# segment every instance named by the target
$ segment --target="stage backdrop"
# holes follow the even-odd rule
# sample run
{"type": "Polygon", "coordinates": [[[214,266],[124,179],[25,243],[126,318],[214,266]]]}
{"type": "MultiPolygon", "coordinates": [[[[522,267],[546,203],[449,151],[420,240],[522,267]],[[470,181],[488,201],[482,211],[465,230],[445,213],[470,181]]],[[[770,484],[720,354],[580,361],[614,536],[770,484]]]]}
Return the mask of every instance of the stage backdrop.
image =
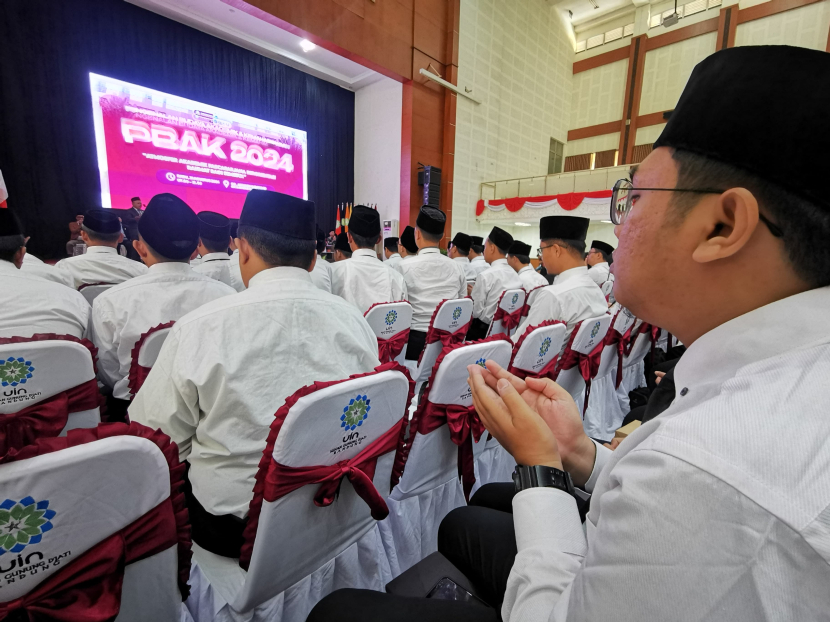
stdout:
{"type": "Polygon", "coordinates": [[[3,0],[0,4],[0,166],[9,191],[9,205],[21,216],[31,237],[28,249],[40,257],[62,257],[69,232],[67,225],[79,213],[102,204],[90,90],[90,72],[172,94],[307,132],[307,197],[316,203],[318,221],[327,232],[335,217],[335,203],[353,200],[354,164],[354,93],[120,0],[75,0],[66,3],[49,0],[3,0]]]}

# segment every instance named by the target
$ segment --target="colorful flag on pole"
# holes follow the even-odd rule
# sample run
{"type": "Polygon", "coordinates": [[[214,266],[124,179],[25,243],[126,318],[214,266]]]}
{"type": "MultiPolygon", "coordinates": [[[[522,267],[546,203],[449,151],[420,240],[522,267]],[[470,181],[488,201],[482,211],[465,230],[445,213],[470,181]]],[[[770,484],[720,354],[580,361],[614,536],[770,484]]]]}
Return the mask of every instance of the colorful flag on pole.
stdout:
{"type": "Polygon", "coordinates": [[[339,235],[341,232],[341,217],[340,204],[338,204],[336,210],[336,221],[335,234],[339,235]]]}
{"type": "Polygon", "coordinates": [[[2,175],[2,171],[0,171],[0,208],[4,208],[7,207],[6,201],[8,194],[6,186],[2,175]]]}
{"type": "Polygon", "coordinates": [[[348,202],[346,210],[346,217],[344,222],[345,226],[345,230],[348,234],[349,228],[348,230],[349,222],[351,217],[352,209],[352,204],[348,202]]]}

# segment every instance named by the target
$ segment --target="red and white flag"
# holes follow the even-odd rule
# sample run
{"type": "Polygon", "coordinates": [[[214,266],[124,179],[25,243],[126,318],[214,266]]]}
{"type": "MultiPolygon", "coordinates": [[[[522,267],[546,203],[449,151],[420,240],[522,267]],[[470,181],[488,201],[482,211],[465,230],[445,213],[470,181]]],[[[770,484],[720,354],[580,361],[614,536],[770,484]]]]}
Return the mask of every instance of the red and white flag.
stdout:
{"type": "Polygon", "coordinates": [[[6,186],[2,175],[2,171],[0,171],[0,208],[6,208],[7,206],[6,199],[8,198],[8,194],[6,186]]]}

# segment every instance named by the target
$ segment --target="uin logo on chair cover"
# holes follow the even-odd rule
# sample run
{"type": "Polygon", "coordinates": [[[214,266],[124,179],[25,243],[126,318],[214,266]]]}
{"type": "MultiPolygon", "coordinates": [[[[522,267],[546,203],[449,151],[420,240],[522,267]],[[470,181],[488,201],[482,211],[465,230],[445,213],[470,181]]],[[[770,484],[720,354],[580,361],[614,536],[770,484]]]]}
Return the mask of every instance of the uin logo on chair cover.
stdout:
{"type": "Polygon", "coordinates": [[[395,310],[391,310],[386,314],[385,318],[385,322],[387,326],[390,326],[396,322],[397,318],[397,313],[395,310]]]}
{"type": "Polygon", "coordinates": [[[357,395],[355,398],[351,399],[348,406],[344,407],[341,418],[341,427],[348,431],[353,430],[362,425],[363,421],[365,421],[371,408],[370,403],[370,399],[365,395],[357,395]]]}
{"type": "Polygon", "coordinates": [[[53,528],[51,520],[57,513],[53,510],[48,509],[49,501],[41,501],[37,502],[30,496],[18,501],[7,499],[0,504],[0,555],[10,552],[17,553],[23,550],[27,545],[36,544],[40,542],[44,534],[53,528]]]}
{"type": "Polygon", "coordinates": [[[511,300],[511,304],[516,304],[517,301],[519,297],[519,295],[518,293],[514,293],[511,300]]]}
{"type": "Polygon", "coordinates": [[[542,341],[539,352],[539,357],[544,357],[548,351],[550,347],[551,343],[551,337],[547,337],[542,341]]]}
{"type": "Polygon", "coordinates": [[[590,335],[592,339],[597,335],[600,329],[601,323],[602,322],[597,321],[590,335]]]}
{"type": "Polygon", "coordinates": [[[4,387],[9,386],[15,387],[19,384],[24,384],[31,378],[35,369],[32,365],[31,361],[28,361],[21,357],[11,357],[7,359],[0,359],[0,385],[4,387]]]}
{"type": "Polygon", "coordinates": [[[458,320],[462,313],[462,311],[461,307],[457,307],[452,311],[452,316],[453,320],[458,320]]]}

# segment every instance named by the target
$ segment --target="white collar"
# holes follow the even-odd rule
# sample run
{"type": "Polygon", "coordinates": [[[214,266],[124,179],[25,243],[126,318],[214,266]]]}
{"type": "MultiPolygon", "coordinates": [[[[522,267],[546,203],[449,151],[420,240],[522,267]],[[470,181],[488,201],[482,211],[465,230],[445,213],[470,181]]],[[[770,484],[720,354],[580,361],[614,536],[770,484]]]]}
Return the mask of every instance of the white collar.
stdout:
{"type": "Polygon", "coordinates": [[[495,267],[499,266],[508,265],[507,259],[503,258],[502,258],[494,260],[490,265],[491,267],[495,267]]]}
{"type": "Polygon", "coordinates": [[[397,257],[397,258],[401,258],[401,255],[398,253],[394,253],[390,255],[390,257],[386,260],[389,261],[397,257]]]}
{"type": "Polygon", "coordinates": [[[606,262],[600,262],[591,267],[593,270],[593,268],[597,268],[603,266],[607,268],[608,267],[608,263],[606,262]]]}
{"type": "Polygon", "coordinates": [[[182,274],[186,274],[190,273],[192,269],[188,263],[176,262],[163,262],[161,263],[157,263],[149,267],[149,272],[155,274],[161,274],[168,273],[173,274],[177,273],[182,274]]]}
{"type": "Polygon", "coordinates": [[[352,259],[359,258],[369,258],[373,259],[377,261],[377,255],[373,249],[358,249],[352,252],[352,259]]]}
{"type": "Polygon", "coordinates": [[[217,261],[230,261],[230,256],[225,252],[216,252],[210,253],[202,257],[202,262],[217,261]]]}
{"type": "Polygon", "coordinates": [[[402,261],[406,260],[411,259],[417,256],[418,255],[408,255],[402,257],[402,261]]]}
{"type": "Polygon", "coordinates": [[[457,257],[453,258],[454,260],[455,261],[463,263],[469,263],[470,261],[468,257],[460,256],[462,257],[457,257]]]}
{"type": "Polygon", "coordinates": [[[86,254],[112,254],[117,255],[118,253],[116,249],[111,247],[103,246],[88,246],[86,250],[86,254]]]}
{"type": "Polygon", "coordinates": [[[559,284],[578,276],[586,274],[588,269],[587,266],[579,266],[566,270],[555,277],[553,285],[559,284]]]}
{"type": "Polygon", "coordinates": [[[440,249],[436,247],[426,247],[428,248],[420,249],[420,251],[419,249],[418,256],[430,254],[440,254],[440,249]]]}
{"type": "Polygon", "coordinates": [[[519,274],[520,273],[530,270],[531,271],[535,271],[531,264],[530,266],[530,264],[524,266],[519,270],[519,274]]]}
{"type": "Polygon", "coordinates": [[[483,255],[479,255],[470,260],[472,262],[481,261],[485,261],[483,257],[483,255]]]}
{"type": "Polygon", "coordinates": [[[249,280],[248,289],[255,287],[261,286],[273,281],[288,280],[299,280],[311,283],[311,279],[308,271],[301,268],[283,266],[266,269],[256,274],[249,280]]]}

